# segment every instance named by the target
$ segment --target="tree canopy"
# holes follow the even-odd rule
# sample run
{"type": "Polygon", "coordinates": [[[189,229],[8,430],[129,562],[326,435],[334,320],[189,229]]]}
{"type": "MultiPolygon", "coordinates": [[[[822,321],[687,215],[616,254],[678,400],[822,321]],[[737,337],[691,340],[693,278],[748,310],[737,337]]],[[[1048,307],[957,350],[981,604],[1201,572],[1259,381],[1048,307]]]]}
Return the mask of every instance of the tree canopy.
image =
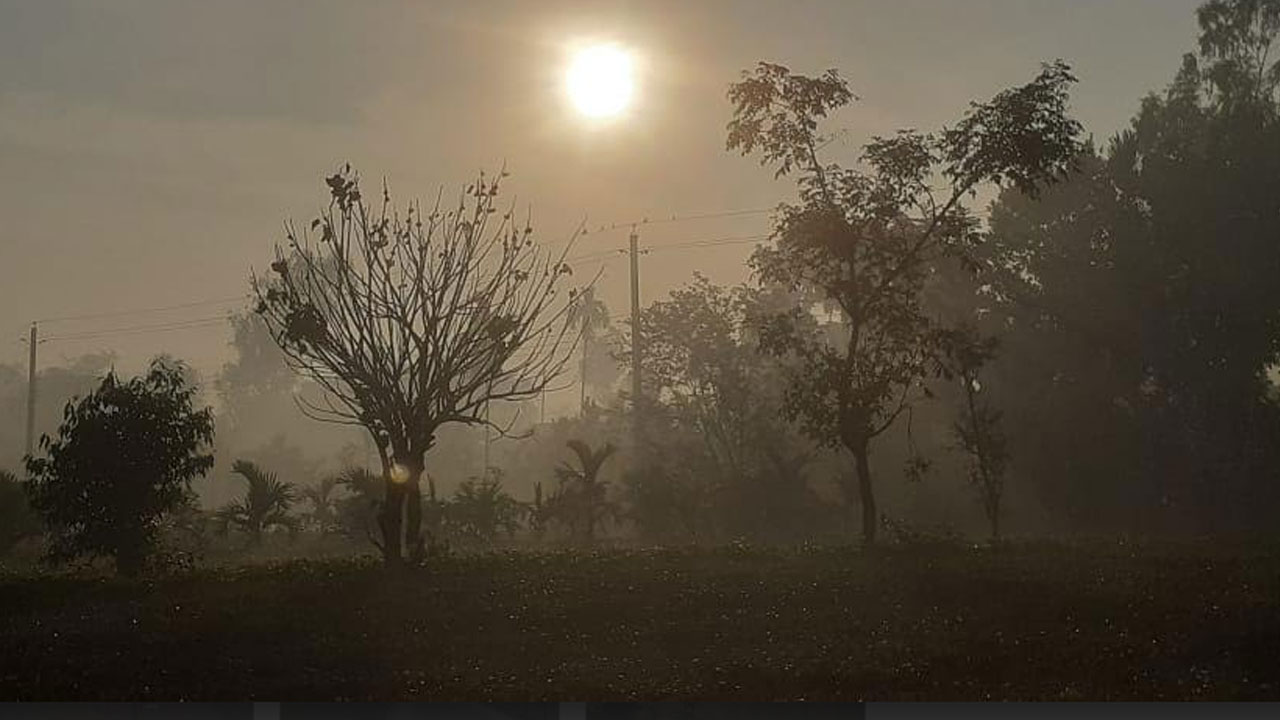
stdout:
{"type": "Polygon", "coordinates": [[[780,205],[773,245],[759,248],[751,260],[757,276],[765,283],[816,290],[840,319],[825,333],[805,332],[814,308],[800,307],[769,319],[761,333],[763,345],[777,353],[792,353],[800,359],[787,392],[787,408],[817,442],[846,448],[855,458],[856,480],[845,481],[847,497],[861,505],[864,542],[873,543],[878,520],[868,458],[870,442],[889,428],[910,403],[910,393],[928,373],[934,335],[920,304],[923,286],[934,263],[951,256],[969,264],[982,238],[981,225],[964,203],[981,184],[1007,185],[1029,195],[1066,175],[1079,151],[1080,125],[1067,115],[1068,89],[1076,79],[1061,61],[1046,65],[1030,83],[1001,92],[985,103],[975,103],[955,125],[932,135],[905,129],[890,137],[874,137],[862,149],[860,169],[825,161],[819,153],[828,139],[819,132],[820,120],[855,97],[835,70],[811,79],[777,64],[762,63],[728,91],[735,115],[728,126],[728,149],[757,154],[781,176],[798,172],[799,202],[780,205]]]}
{"type": "Polygon", "coordinates": [[[57,437],[43,436],[39,446],[44,455],[27,459],[28,491],[32,506],[48,528],[47,555],[51,561],[63,562],[83,557],[112,557],[120,574],[138,573],[155,543],[160,522],[165,513],[181,505],[189,493],[192,480],[212,468],[213,456],[202,451],[213,441],[213,411],[194,407],[196,389],[187,383],[186,371],[182,364],[156,360],[145,375],[123,381],[111,370],[92,393],[67,405],[57,437]]]}

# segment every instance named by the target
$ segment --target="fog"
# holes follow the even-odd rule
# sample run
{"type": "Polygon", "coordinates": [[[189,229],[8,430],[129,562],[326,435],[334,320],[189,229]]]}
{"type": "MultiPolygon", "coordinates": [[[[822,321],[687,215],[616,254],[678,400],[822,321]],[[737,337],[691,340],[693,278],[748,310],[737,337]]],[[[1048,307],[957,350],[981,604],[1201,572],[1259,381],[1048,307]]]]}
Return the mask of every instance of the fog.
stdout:
{"type": "MultiPolygon", "coordinates": [[[[20,698],[394,700],[1004,699],[1273,699],[1280,688],[1275,564],[1280,465],[1280,4],[1273,0],[935,0],[634,2],[0,1],[0,591],[0,640],[19,649],[0,664],[0,689],[20,698]]],[[[637,718],[721,716],[711,708],[596,704],[591,712],[637,718]]]]}

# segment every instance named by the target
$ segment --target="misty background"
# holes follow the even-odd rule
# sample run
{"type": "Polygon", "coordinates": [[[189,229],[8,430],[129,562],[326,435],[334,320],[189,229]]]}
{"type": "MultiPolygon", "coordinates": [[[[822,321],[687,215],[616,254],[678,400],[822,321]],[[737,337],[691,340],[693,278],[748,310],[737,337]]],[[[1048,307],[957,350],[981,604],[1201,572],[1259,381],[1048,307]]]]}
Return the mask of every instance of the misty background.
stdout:
{"type": "MultiPolygon", "coordinates": [[[[287,218],[311,218],[324,199],[320,178],[349,161],[372,182],[386,176],[398,197],[428,199],[481,169],[510,169],[506,192],[531,211],[540,240],[553,245],[567,242],[581,223],[588,230],[572,252],[578,274],[601,273],[596,292],[617,325],[627,317],[626,257],[627,223],[642,220],[641,304],[649,305],[701,273],[718,285],[745,282],[752,239],[771,232],[767,209],[795,192],[789,183],[724,150],[727,84],[759,59],[779,59],[802,73],[840,67],[861,100],[831,121],[848,132],[829,152],[835,160],[853,160],[864,138],[903,127],[934,128],[959,115],[970,101],[1021,81],[1045,59],[1066,57],[1081,80],[1072,93],[1073,114],[1101,140],[1125,128],[1146,93],[1164,88],[1194,41],[1196,0],[982,2],[712,2],[384,3],[4,2],[0,8],[0,93],[0,287],[0,467],[19,468],[23,445],[28,324],[40,319],[38,434],[54,431],[63,405],[112,366],[130,375],[159,353],[189,362],[219,415],[216,470],[197,484],[208,507],[221,504],[240,488],[228,472],[233,458],[250,458],[300,484],[349,464],[373,465],[363,432],[307,421],[291,401],[300,384],[280,366],[269,338],[244,320],[249,266],[264,266],[287,218]],[[638,52],[640,90],[627,118],[598,128],[571,112],[560,84],[570,42],[595,39],[622,42],[638,52]]],[[[443,493],[492,466],[526,469],[504,480],[511,494],[526,500],[559,460],[569,428],[537,450],[472,429],[447,428],[427,463],[443,493]]],[[[980,526],[976,509],[959,486],[942,492],[887,481],[889,504],[908,505],[932,521],[980,526]]],[[[576,415],[581,397],[570,372],[565,389],[520,409],[522,422],[576,415]]],[[[621,375],[598,349],[590,395],[605,399],[621,375]]],[[[1019,524],[1041,523],[1036,503],[1012,482],[1008,501],[1019,524]]],[[[896,468],[902,460],[891,451],[882,463],[896,468]]]]}

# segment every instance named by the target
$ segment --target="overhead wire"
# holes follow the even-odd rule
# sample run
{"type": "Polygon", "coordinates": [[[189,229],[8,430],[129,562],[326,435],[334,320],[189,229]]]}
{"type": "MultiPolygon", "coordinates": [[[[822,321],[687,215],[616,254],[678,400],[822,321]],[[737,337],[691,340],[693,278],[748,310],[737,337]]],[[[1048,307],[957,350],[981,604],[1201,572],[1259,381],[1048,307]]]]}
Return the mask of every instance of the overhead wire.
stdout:
{"type": "Polygon", "coordinates": [[[144,308],[139,309],[88,314],[41,318],[34,321],[39,324],[47,324],[80,320],[99,319],[156,313],[165,311],[230,303],[250,299],[250,294],[237,296],[189,302],[177,304],[144,308]]]}
{"type": "Polygon", "coordinates": [[[611,231],[619,229],[651,225],[731,217],[764,214],[775,211],[776,207],[754,208],[688,215],[674,215],[667,217],[655,219],[643,218],[639,220],[620,222],[600,226],[593,230],[586,230],[581,234],[588,235],[611,231]]]}
{"type": "MultiPolygon", "coordinates": [[[[40,338],[40,342],[88,340],[113,336],[175,331],[211,327],[226,321],[232,315],[230,310],[223,315],[113,328],[68,332],[40,338]]],[[[127,317],[243,302],[251,298],[248,294],[238,295],[127,310],[46,317],[33,321],[42,325],[77,321],[127,317]]],[[[687,215],[676,215],[654,219],[644,218],[635,222],[611,224],[583,234],[592,234],[625,227],[673,223],[755,215],[772,212],[775,207],[742,209],[687,215]]],[[[705,238],[669,244],[642,247],[641,253],[750,243],[769,238],[768,234],[705,238]]],[[[628,253],[626,248],[610,248],[568,258],[566,262],[572,265],[628,253]]]]}
{"type": "Polygon", "coordinates": [[[200,327],[209,327],[224,323],[232,316],[229,314],[161,323],[130,326],[116,328],[68,333],[41,338],[39,342],[94,339],[102,337],[154,332],[181,330],[200,327]]]}

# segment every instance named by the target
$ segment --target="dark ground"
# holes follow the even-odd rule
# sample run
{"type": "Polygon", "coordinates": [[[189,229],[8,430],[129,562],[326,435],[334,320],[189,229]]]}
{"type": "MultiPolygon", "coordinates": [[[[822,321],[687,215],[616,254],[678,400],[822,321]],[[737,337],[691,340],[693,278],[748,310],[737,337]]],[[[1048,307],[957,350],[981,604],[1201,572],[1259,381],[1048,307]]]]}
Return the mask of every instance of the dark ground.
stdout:
{"type": "Polygon", "coordinates": [[[282,566],[210,570],[140,582],[58,577],[0,579],[0,700],[130,699],[135,700],[555,700],[964,699],[1280,699],[1280,549],[1193,546],[1136,548],[1119,544],[1066,545],[1045,543],[986,550],[952,546],[780,551],[742,549],[491,555],[442,560],[429,570],[386,571],[369,561],[300,561],[282,566]]]}

